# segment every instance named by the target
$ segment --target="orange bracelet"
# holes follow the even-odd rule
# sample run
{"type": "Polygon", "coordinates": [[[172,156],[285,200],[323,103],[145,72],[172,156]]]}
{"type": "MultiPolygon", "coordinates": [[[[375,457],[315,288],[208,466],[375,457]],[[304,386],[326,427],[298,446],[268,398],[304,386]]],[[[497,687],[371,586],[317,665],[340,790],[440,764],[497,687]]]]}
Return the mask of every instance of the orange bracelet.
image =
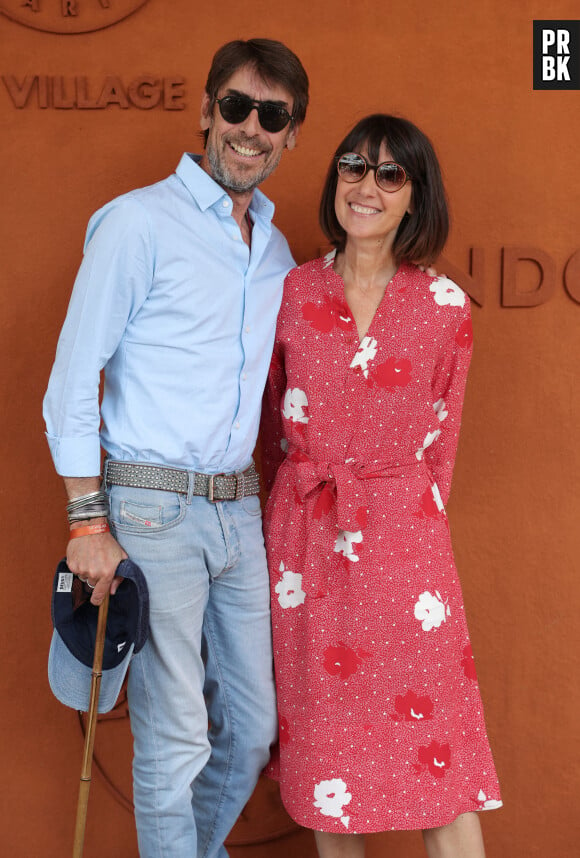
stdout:
{"type": "Polygon", "coordinates": [[[88,535],[91,535],[109,532],[110,530],[108,523],[99,523],[90,525],[82,526],[71,530],[70,535],[70,539],[72,539],[88,535]]]}

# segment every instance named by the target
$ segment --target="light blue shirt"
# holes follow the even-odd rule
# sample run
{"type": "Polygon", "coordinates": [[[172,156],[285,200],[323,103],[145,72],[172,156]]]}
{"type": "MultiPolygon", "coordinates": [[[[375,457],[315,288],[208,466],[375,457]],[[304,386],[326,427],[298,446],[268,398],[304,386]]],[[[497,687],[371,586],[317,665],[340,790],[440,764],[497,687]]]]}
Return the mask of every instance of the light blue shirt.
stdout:
{"type": "Polygon", "coordinates": [[[88,224],[83,261],[76,280],[44,402],[47,438],[58,474],[74,477],[97,476],[101,469],[101,445],[113,459],[145,461],[176,466],[207,473],[233,472],[249,465],[257,437],[261,399],[269,365],[284,276],[294,264],[286,240],[271,222],[275,206],[257,189],[249,209],[253,224],[251,250],[245,243],[232,214],[232,199],[196,162],[193,155],[184,154],[174,175],[156,184],[118,197],[95,213],[88,224]],[[104,368],[103,400],[99,409],[100,372],[104,368]]]}

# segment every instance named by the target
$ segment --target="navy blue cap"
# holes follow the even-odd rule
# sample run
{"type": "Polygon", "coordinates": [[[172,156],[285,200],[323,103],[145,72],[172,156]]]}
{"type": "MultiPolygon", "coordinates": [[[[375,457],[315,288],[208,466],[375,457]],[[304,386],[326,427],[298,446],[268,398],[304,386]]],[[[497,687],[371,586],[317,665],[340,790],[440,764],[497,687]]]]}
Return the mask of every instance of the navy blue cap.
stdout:
{"type": "MultiPolygon", "coordinates": [[[[91,591],[70,570],[63,559],[57,567],[53,583],[51,612],[54,630],[50,647],[48,666],[49,683],[54,694],[61,703],[80,711],[89,711],[91,680],[99,608],[90,602],[91,591]]],[[[119,695],[132,655],[141,650],[147,638],[149,622],[149,596],[145,578],[140,568],[128,558],[120,562],[115,574],[123,579],[115,594],[110,597],[104,648],[98,712],[103,713],[112,710],[119,695]]]]}

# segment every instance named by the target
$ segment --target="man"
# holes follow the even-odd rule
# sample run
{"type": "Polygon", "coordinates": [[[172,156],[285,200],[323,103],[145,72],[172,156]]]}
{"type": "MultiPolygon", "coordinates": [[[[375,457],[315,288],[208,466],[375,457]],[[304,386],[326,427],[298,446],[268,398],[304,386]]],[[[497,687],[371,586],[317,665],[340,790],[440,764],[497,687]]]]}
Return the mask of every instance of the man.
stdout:
{"type": "Polygon", "coordinates": [[[184,154],[175,174],[158,184],[126,194],[103,207],[89,222],[85,252],[59,343],[45,402],[47,436],[57,471],[64,476],[72,534],[66,551],[69,568],[94,588],[92,602],[99,605],[108,589],[115,593],[114,571],[126,552],[143,570],[149,587],[151,628],[148,643],[132,661],[128,690],[134,745],[134,796],[141,858],[189,858],[227,855],[223,843],[255,785],[276,732],[267,575],[256,477],[251,458],[257,435],[261,397],[268,368],[284,276],[293,263],[286,241],[271,223],[274,207],[256,187],[276,168],[284,148],[293,149],[308,103],[308,78],[298,58],[280,42],[259,39],[223,45],[213,59],[201,105],[201,125],[207,143],[202,158],[184,154]],[[99,375],[104,367],[104,397],[99,409],[99,375]],[[107,456],[101,491],[101,446],[107,456]]]}

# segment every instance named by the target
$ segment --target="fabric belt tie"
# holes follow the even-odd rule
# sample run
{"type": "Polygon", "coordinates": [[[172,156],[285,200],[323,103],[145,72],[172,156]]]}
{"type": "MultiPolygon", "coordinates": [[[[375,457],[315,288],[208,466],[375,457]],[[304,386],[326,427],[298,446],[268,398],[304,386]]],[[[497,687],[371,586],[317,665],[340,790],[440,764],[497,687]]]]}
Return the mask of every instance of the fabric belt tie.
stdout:
{"type": "Polygon", "coordinates": [[[203,474],[179,468],[113,460],[106,460],[102,482],[107,486],[114,485],[137,488],[143,488],[167,491],[188,495],[205,497],[211,502],[242,499],[244,497],[259,494],[260,488],[259,476],[253,462],[244,472],[210,474],[203,474]]]}
{"type": "MultiPolygon", "coordinates": [[[[355,533],[365,529],[368,508],[367,481],[385,478],[401,478],[416,471],[417,467],[425,467],[425,463],[414,457],[398,463],[386,462],[363,463],[355,460],[343,462],[315,461],[291,444],[285,462],[292,470],[297,497],[303,502],[317,495],[312,512],[313,519],[319,519],[332,512],[336,514],[337,540],[340,532],[355,533]]],[[[340,545],[333,545],[324,529],[315,528],[305,548],[304,569],[312,569],[310,583],[303,582],[312,598],[322,598],[329,594],[332,580],[336,584],[351,567],[351,558],[347,559],[340,545]]]]}
{"type": "Polygon", "coordinates": [[[359,528],[356,517],[360,507],[367,505],[366,495],[357,497],[361,487],[360,481],[383,478],[401,478],[422,463],[415,457],[402,463],[379,462],[365,463],[356,461],[341,463],[316,461],[309,458],[298,447],[289,450],[288,461],[292,463],[295,471],[295,484],[298,495],[302,502],[316,490],[320,490],[321,494],[317,503],[320,513],[328,512],[332,505],[336,504],[337,525],[339,530],[351,531],[359,528]]]}

